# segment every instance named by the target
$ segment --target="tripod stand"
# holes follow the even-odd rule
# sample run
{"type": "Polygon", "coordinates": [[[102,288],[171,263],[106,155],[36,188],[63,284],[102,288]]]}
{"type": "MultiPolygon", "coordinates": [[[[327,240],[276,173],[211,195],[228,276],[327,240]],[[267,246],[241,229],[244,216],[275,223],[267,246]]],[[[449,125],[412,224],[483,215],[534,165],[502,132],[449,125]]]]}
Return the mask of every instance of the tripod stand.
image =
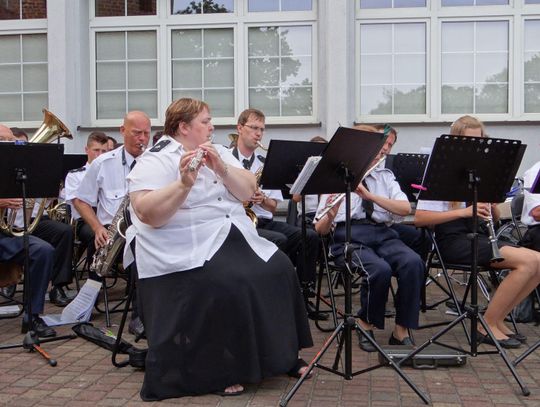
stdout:
{"type": "Polygon", "coordinates": [[[371,133],[358,130],[339,128],[326,149],[320,162],[302,190],[303,194],[342,192],[345,188],[346,220],[346,240],[344,249],[347,269],[343,274],[345,305],[345,312],[342,320],[327,340],[299,379],[287,394],[280,402],[280,406],[286,406],[314,368],[316,367],[350,380],[356,376],[387,365],[383,363],[353,372],[352,367],[352,331],[356,330],[366,337],[384,359],[425,403],[429,403],[428,399],[416,386],[402,370],[361,326],[357,324],[352,312],[351,273],[351,257],[355,248],[351,243],[351,235],[350,198],[353,185],[357,186],[375,156],[379,151],[385,139],[381,133],[371,133]],[[337,338],[338,345],[334,364],[331,368],[318,363],[337,338]],[[337,370],[340,358],[344,347],[344,371],[337,370]]]}
{"type": "Polygon", "coordinates": [[[511,140],[474,138],[470,137],[442,136],[436,141],[424,179],[424,189],[420,194],[421,200],[469,201],[472,195],[471,267],[470,280],[471,304],[464,306],[464,312],[430,339],[399,361],[400,365],[433,343],[471,355],[499,354],[520,386],[523,395],[527,396],[531,393],[518,374],[507,355],[491,331],[486,321],[479,311],[477,290],[478,260],[478,222],[477,205],[479,201],[484,202],[498,202],[504,199],[505,191],[509,190],[517,168],[515,161],[520,151],[520,142],[511,140]],[[470,349],[466,350],[436,341],[459,323],[463,324],[466,319],[470,319],[470,349]],[[491,339],[497,351],[478,352],[478,324],[479,322],[491,339]],[[480,192],[479,188],[481,182],[483,187],[480,192]],[[467,183],[462,182],[465,176],[467,183]],[[503,165],[508,162],[512,165],[503,165]]]}
{"type": "Polygon", "coordinates": [[[23,222],[24,281],[24,290],[23,299],[25,313],[28,319],[28,330],[21,344],[10,344],[0,345],[0,349],[8,349],[21,347],[31,352],[38,352],[53,367],[57,365],[57,361],[51,358],[49,354],[41,348],[40,344],[55,341],[76,338],[75,334],[50,338],[40,340],[33,328],[31,273],[29,271],[29,241],[28,222],[26,210],[26,200],[30,197],[57,196],[61,170],[61,158],[63,150],[63,145],[54,145],[33,143],[26,145],[0,145],[0,172],[5,178],[2,183],[2,187],[0,191],[0,197],[13,198],[22,198],[23,222]],[[31,189],[27,191],[29,184],[31,189]],[[45,173],[49,178],[44,177],[45,173]],[[31,177],[35,175],[35,180],[31,177]]]}

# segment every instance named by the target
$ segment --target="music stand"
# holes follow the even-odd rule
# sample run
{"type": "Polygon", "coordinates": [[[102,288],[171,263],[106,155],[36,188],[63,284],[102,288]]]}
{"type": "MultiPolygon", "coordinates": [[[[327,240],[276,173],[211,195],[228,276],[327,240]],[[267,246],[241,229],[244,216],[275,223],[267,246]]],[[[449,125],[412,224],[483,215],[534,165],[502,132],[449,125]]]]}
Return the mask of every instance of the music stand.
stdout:
{"type": "MultiPolygon", "coordinates": [[[[0,143],[0,198],[22,198],[22,208],[26,208],[26,198],[36,198],[54,196],[58,195],[58,187],[62,172],[62,157],[64,145],[60,144],[48,144],[36,143],[22,144],[0,143]]],[[[28,317],[28,330],[21,344],[8,344],[0,346],[0,350],[21,347],[30,351],[36,351],[47,360],[50,366],[56,366],[57,362],[53,359],[40,347],[40,343],[69,339],[74,339],[74,335],[61,336],[52,338],[40,339],[33,329],[33,321],[31,305],[32,292],[31,283],[31,275],[29,271],[29,243],[28,222],[26,210],[23,210],[23,240],[24,262],[24,282],[23,307],[28,317]]]]}
{"type": "Polygon", "coordinates": [[[386,137],[381,133],[375,133],[354,129],[339,127],[325,149],[319,162],[302,190],[302,194],[345,193],[346,212],[346,240],[344,249],[347,268],[347,272],[342,273],[345,292],[345,312],[342,321],[326,341],[297,382],[280,402],[280,406],[286,406],[313,369],[317,367],[350,380],[356,376],[387,365],[382,363],[354,372],[352,370],[352,329],[357,330],[367,338],[385,360],[415,392],[425,403],[430,403],[427,398],[405,374],[402,370],[361,326],[357,324],[352,312],[352,303],[350,263],[352,254],[355,248],[351,244],[351,236],[350,199],[351,191],[357,187],[373,160],[384,144],[386,137]],[[322,365],[318,363],[336,338],[338,342],[338,347],[333,368],[322,365]],[[340,372],[337,368],[343,346],[345,349],[345,372],[340,372]]]}
{"type": "Polygon", "coordinates": [[[61,180],[65,180],[67,175],[70,170],[80,168],[85,165],[88,160],[87,154],[64,154],[62,162],[62,176],[61,180]]]}
{"type": "Polygon", "coordinates": [[[419,199],[426,200],[472,202],[473,210],[473,227],[471,243],[472,252],[470,277],[471,303],[464,306],[464,312],[430,339],[410,353],[399,362],[400,365],[433,343],[468,354],[474,357],[478,355],[499,353],[526,396],[530,394],[528,389],[517,373],[505,352],[497,341],[483,317],[478,311],[477,292],[478,250],[478,236],[477,231],[478,223],[477,206],[478,202],[502,202],[514,179],[517,167],[515,163],[520,153],[520,141],[490,138],[443,135],[437,139],[427,167],[419,199]],[[436,341],[442,336],[459,323],[463,323],[466,318],[471,320],[470,351],[455,347],[436,341]],[[496,346],[497,351],[478,352],[477,333],[478,321],[482,325],[496,346]]]}
{"type": "Polygon", "coordinates": [[[412,184],[421,184],[429,156],[428,154],[404,153],[398,153],[392,161],[392,170],[401,189],[407,196],[408,200],[412,203],[417,201],[418,190],[413,187],[412,184]]]}
{"type": "MultiPolygon", "coordinates": [[[[271,140],[269,146],[267,155],[265,159],[263,171],[260,184],[262,188],[267,189],[288,190],[297,177],[307,159],[312,156],[319,156],[328,145],[323,143],[299,141],[271,140]]],[[[307,229],[305,221],[305,196],[302,195],[301,203],[302,211],[301,233],[303,252],[302,260],[303,264],[303,270],[306,270],[307,260],[307,229]]],[[[309,287],[305,284],[302,288],[307,310],[309,298],[309,287]]]]}

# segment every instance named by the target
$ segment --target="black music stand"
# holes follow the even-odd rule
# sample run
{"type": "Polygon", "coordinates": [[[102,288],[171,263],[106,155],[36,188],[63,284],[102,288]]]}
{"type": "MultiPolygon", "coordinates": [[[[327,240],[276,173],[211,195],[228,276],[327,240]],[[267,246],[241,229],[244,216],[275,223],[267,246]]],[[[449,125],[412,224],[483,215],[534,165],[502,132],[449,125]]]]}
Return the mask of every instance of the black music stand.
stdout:
{"type": "Polygon", "coordinates": [[[61,180],[65,180],[67,175],[70,170],[80,168],[85,165],[88,160],[87,154],[64,154],[62,161],[62,176],[61,180]]]}
{"type": "MultiPolygon", "coordinates": [[[[60,144],[48,144],[34,143],[22,144],[0,143],[0,198],[22,198],[22,207],[25,208],[26,198],[37,198],[54,196],[58,195],[58,188],[62,172],[62,157],[64,145],[60,144]]],[[[28,270],[29,266],[29,245],[28,222],[26,210],[23,210],[23,239],[24,261],[24,309],[28,317],[29,328],[21,344],[11,344],[1,345],[0,349],[7,349],[21,347],[30,351],[36,351],[47,360],[50,366],[56,366],[57,362],[53,359],[40,347],[40,343],[76,338],[75,335],[60,336],[52,338],[40,339],[34,331],[31,304],[32,293],[31,288],[31,275],[28,270]]]]}
{"type": "MultiPolygon", "coordinates": [[[[260,188],[282,190],[289,189],[297,177],[307,159],[311,156],[319,156],[328,145],[315,142],[277,140],[271,140],[269,145],[268,152],[265,159],[263,172],[261,176],[260,188]]],[[[307,259],[306,240],[307,242],[307,232],[305,220],[305,198],[302,194],[302,216],[301,231],[303,251],[302,261],[304,270],[306,269],[307,259]]],[[[306,305],[306,309],[308,309],[309,293],[309,287],[305,284],[302,288],[306,305]]]]}
{"type": "Polygon", "coordinates": [[[464,312],[443,329],[400,361],[400,365],[433,343],[474,356],[497,353],[501,356],[522,390],[523,395],[528,396],[530,392],[517,373],[506,353],[499,344],[478,309],[477,288],[478,256],[478,225],[477,202],[502,202],[514,179],[517,167],[515,163],[520,153],[520,141],[490,138],[443,135],[437,139],[427,167],[419,199],[426,200],[472,202],[473,210],[473,231],[471,238],[472,253],[470,278],[471,302],[469,306],[465,305],[464,312]],[[459,323],[463,323],[466,318],[471,320],[470,351],[436,341],[459,323]],[[496,346],[497,351],[478,352],[477,333],[478,321],[482,325],[496,346]]]}
{"type": "Polygon", "coordinates": [[[411,202],[417,202],[418,190],[411,185],[416,184],[421,184],[429,156],[428,154],[404,153],[399,153],[392,159],[392,170],[402,190],[407,196],[408,200],[411,202]]]}
{"type": "Polygon", "coordinates": [[[351,192],[357,187],[373,160],[384,144],[386,137],[381,133],[375,133],[354,129],[339,127],[324,151],[321,159],[302,190],[302,194],[345,193],[346,213],[346,240],[344,249],[347,269],[343,274],[345,305],[345,312],[342,321],[326,341],[297,382],[280,402],[280,406],[286,406],[313,369],[317,367],[350,380],[356,376],[387,365],[382,363],[354,372],[352,370],[352,330],[357,330],[367,338],[385,360],[415,392],[425,403],[429,403],[428,399],[405,374],[402,370],[356,321],[352,313],[351,272],[352,268],[350,264],[352,254],[355,248],[351,244],[351,235],[350,200],[351,192]],[[327,367],[318,363],[336,338],[338,342],[338,347],[333,368],[327,367]],[[345,353],[344,372],[337,370],[343,346],[345,353]]]}

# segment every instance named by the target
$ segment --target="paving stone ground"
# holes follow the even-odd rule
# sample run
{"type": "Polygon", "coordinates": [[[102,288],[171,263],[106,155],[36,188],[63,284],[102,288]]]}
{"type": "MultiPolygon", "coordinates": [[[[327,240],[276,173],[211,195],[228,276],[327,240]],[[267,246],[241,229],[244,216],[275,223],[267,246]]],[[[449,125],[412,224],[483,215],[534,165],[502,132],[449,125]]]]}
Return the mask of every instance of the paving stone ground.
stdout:
{"type": "MultiPolygon", "coordinates": [[[[131,367],[117,368],[111,364],[111,353],[81,338],[44,344],[43,348],[58,361],[57,367],[49,367],[39,355],[20,348],[0,350],[0,405],[13,406],[147,406],[158,403],[147,403],[140,400],[139,392],[144,372],[131,367]]],[[[434,407],[480,406],[540,406],[540,352],[533,353],[518,366],[517,371],[532,393],[526,398],[498,354],[470,356],[465,366],[424,370],[405,368],[405,372],[415,385],[426,394],[434,407]]],[[[345,380],[339,376],[316,367],[313,377],[301,386],[288,405],[292,407],[368,406],[372,407],[393,406],[419,406],[424,404],[411,388],[388,366],[345,380]]],[[[256,407],[276,406],[296,381],[284,375],[265,380],[261,383],[246,386],[247,391],[239,397],[222,397],[211,395],[166,400],[160,403],[184,406],[219,407],[245,406],[256,407]]],[[[0,320],[0,343],[20,343],[24,337],[20,333],[21,317],[0,320]]],[[[364,369],[377,363],[377,354],[368,354],[358,348],[356,335],[353,335],[352,362],[353,370],[364,369]]],[[[301,356],[308,361],[315,357],[330,333],[322,332],[311,322],[315,346],[302,352],[301,356]]],[[[467,347],[463,328],[459,324],[442,338],[442,342],[467,347]]],[[[446,313],[446,307],[442,305],[437,309],[421,315],[421,324],[453,319],[446,313]]],[[[539,339],[540,328],[532,324],[518,324],[520,331],[528,336],[530,345],[539,339]]],[[[422,343],[442,328],[431,328],[417,331],[414,336],[417,343],[422,343]]],[[[387,343],[393,325],[391,319],[387,319],[386,330],[374,333],[380,344],[387,343]]],[[[321,361],[327,366],[332,366],[336,347],[333,343],[321,361]]],[[[428,300],[432,301],[441,297],[441,292],[432,284],[427,288],[428,300]]],[[[92,323],[96,326],[105,327],[105,315],[94,311],[92,323]]],[[[45,312],[56,313],[62,310],[47,303],[45,312]]],[[[114,313],[112,331],[116,330],[121,316],[114,313]]],[[[524,350],[508,350],[508,355],[512,360],[524,350]]],[[[71,333],[70,326],[57,328],[59,334],[71,333]]],[[[479,350],[491,350],[496,349],[483,344],[479,350]]],[[[111,294],[119,296],[123,287],[119,287],[111,294]]],[[[125,337],[129,342],[134,339],[127,333],[125,337]]],[[[358,293],[353,302],[358,303],[358,293]]]]}

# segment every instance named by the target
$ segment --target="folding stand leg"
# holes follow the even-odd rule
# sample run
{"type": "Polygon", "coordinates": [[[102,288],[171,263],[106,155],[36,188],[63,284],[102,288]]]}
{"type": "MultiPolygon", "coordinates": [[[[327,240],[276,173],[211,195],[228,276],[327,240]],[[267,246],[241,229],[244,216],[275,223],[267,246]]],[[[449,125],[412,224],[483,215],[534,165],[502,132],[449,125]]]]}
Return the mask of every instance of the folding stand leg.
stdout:
{"type": "Polygon", "coordinates": [[[537,349],[540,347],[540,341],[539,339],[536,343],[531,346],[519,356],[512,362],[513,366],[516,366],[527,357],[537,349]]]}

